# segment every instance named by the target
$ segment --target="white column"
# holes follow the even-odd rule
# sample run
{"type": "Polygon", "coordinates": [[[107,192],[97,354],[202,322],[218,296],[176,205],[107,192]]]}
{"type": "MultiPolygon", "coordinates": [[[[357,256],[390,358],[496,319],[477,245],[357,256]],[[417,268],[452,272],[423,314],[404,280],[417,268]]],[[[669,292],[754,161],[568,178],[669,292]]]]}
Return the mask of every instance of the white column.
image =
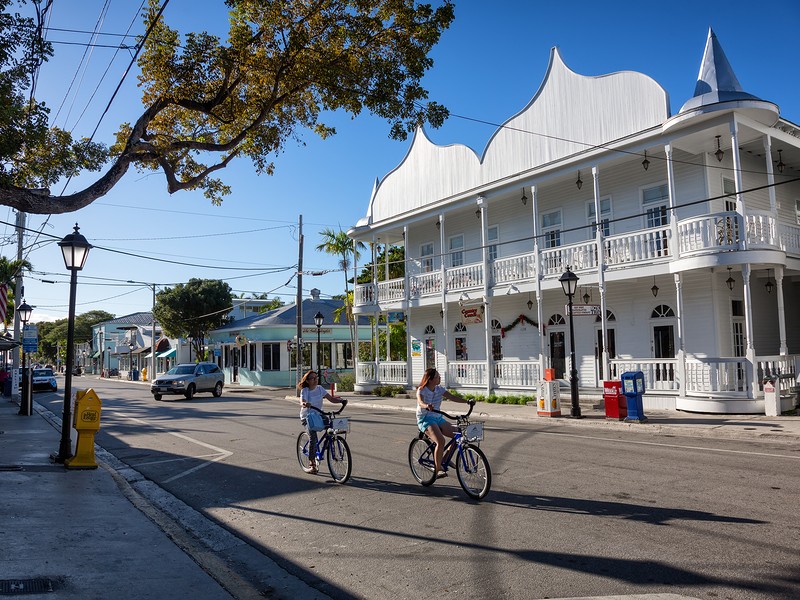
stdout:
{"type": "Polygon", "coordinates": [[[441,290],[441,305],[445,311],[445,317],[443,329],[443,336],[444,352],[438,351],[437,356],[442,355],[442,366],[439,370],[446,387],[448,384],[448,374],[449,370],[448,363],[448,359],[449,337],[447,329],[446,293],[447,295],[446,262],[447,255],[445,248],[445,217],[443,213],[439,215],[440,256],[441,290]]]}
{"type": "Polygon", "coordinates": [[[480,211],[481,229],[481,244],[484,281],[483,289],[484,311],[483,317],[484,321],[484,329],[486,353],[486,388],[487,396],[490,395],[493,388],[493,372],[492,337],[491,319],[492,321],[491,301],[489,294],[488,247],[487,249],[488,240],[487,203],[485,199],[479,196],[477,200],[477,205],[480,211]]]}
{"type": "Polygon", "coordinates": [[[674,273],[674,280],[676,291],[676,301],[677,352],[677,364],[679,391],[680,398],[686,397],[686,385],[685,340],[683,319],[684,309],[682,290],[682,275],[679,273],[674,273]]]}
{"type": "Polygon", "coordinates": [[[777,308],[777,312],[779,328],[780,346],[779,353],[783,356],[788,354],[786,334],[785,310],[784,301],[783,286],[784,270],[783,266],[776,266],[775,271],[777,308]]]}
{"type": "Polygon", "coordinates": [[[413,389],[412,368],[411,322],[410,319],[410,284],[409,269],[410,265],[409,256],[408,233],[408,227],[404,225],[403,230],[404,269],[404,299],[403,308],[405,316],[404,322],[406,329],[406,354],[407,386],[413,389]]]}
{"type": "Polygon", "coordinates": [[[777,219],[777,203],[774,182],[775,184],[774,174],[771,151],[771,138],[769,135],[765,135],[763,140],[765,153],[765,163],[767,178],[767,186],[770,203],[770,209],[773,214],[773,218],[777,219]]]}
{"type": "MultiPolygon", "coordinates": [[[[740,223],[745,224],[745,210],[742,192],[743,186],[741,172],[741,158],[739,153],[738,130],[738,124],[734,115],[730,124],[731,142],[732,145],[731,150],[733,162],[734,176],[736,196],[736,209],[739,216],[740,223]]],[[[743,229],[739,234],[739,248],[743,250],[747,250],[747,240],[743,229]]]]}
{"type": "Polygon", "coordinates": [[[753,399],[755,396],[755,354],[753,344],[753,318],[752,309],[751,286],[750,280],[752,271],[750,264],[744,264],[742,268],[743,292],[746,343],[745,356],[747,360],[747,387],[748,399],[753,399]]]}
{"type": "Polygon", "coordinates": [[[610,380],[608,346],[608,328],[606,302],[606,296],[604,272],[603,266],[605,262],[604,239],[604,234],[601,214],[599,180],[599,167],[592,167],[593,181],[593,188],[596,220],[597,224],[596,231],[596,242],[598,266],[598,285],[600,298],[601,316],[601,327],[603,346],[601,357],[603,375],[610,380]]]}
{"type": "MultiPolygon", "coordinates": [[[[352,332],[353,334],[351,338],[353,345],[351,349],[355,382],[359,383],[358,378],[359,368],[358,370],[359,354],[359,323],[360,313],[355,314],[356,288],[358,277],[358,240],[354,239],[353,242],[353,304],[351,308],[353,321],[351,325],[353,328],[352,332]]],[[[346,368],[346,359],[345,366],[346,368]]]]}
{"type": "Polygon", "coordinates": [[[545,349],[550,346],[547,342],[542,301],[542,290],[540,273],[541,269],[539,246],[538,203],[538,190],[536,185],[532,185],[530,189],[531,193],[532,226],[533,236],[533,252],[535,263],[535,294],[537,306],[537,313],[538,331],[540,338],[540,351],[539,355],[540,377],[544,379],[544,371],[546,363],[546,356],[545,349]]]}

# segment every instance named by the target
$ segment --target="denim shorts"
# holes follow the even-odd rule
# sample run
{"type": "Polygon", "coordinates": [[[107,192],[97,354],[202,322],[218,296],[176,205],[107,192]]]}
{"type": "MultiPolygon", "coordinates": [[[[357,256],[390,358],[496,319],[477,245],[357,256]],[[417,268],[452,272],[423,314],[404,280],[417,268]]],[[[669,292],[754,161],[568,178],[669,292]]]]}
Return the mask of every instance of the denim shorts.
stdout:
{"type": "Polygon", "coordinates": [[[429,426],[434,424],[440,426],[444,423],[446,419],[442,415],[434,413],[429,413],[429,414],[418,417],[418,427],[421,432],[425,432],[429,426]]]}

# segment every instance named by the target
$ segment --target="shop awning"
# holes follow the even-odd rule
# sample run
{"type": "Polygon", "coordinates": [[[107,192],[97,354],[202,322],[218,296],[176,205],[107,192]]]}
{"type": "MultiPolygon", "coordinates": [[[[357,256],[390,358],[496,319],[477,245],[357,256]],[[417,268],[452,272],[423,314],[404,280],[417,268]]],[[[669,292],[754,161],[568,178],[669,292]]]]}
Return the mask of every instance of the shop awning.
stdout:
{"type": "Polygon", "coordinates": [[[97,350],[91,357],[92,359],[96,359],[100,357],[101,355],[101,351],[97,350]]]}
{"type": "Polygon", "coordinates": [[[158,354],[157,355],[158,358],[166,358],[175,357],[176,353],[176,350],[177,349],[173,348],[158,354]]]}

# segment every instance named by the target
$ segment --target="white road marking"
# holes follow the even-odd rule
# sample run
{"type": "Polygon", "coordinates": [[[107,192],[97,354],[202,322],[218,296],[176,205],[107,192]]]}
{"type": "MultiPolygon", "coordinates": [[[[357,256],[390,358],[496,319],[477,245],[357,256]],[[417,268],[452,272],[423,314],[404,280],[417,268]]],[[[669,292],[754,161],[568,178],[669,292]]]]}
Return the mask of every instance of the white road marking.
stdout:
{"type": "Polygon", "coordinates": [[[110,411],[116,415],[134,422],[145,425],[186,441],[203,447],[212,450],[213,454],[207,454],[163,461],[158,461],[150,463],[140,463],[140,465],[149,464],[156,464],[159,462],[167,462],[184,460],[187,458],[204,461],[200,464],[173,476],[163,481],[163,483],[169,483],[193,473],[210,465],[230,457],[234,453],[201,441],[191,437],[177,432],[171,431],[147,421],[114,411],[110,411]]]}

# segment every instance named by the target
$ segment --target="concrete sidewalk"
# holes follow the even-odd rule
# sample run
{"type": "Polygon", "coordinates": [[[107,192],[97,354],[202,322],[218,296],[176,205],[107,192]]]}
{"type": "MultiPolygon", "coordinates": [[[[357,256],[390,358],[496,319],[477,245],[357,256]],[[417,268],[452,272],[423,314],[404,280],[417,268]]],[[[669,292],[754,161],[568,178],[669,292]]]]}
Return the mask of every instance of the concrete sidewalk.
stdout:
{"type": "MultiPolygon", "coordinates": [[[[18,404],[0,397],[0,505],[3,509],[0,525],[0,595],[9,594],[23,586],[29,599],[55,590],[57,598],[79,599],[160,600],[169,596],[190,597],[194,600],[326,597],[284,571],[270,559],[153,484],[103,449],[95,448],[100,469],[71,472],[50,461],[50,454],[58,450],[61,419],[34,402],[35,414],[28,417],[18,415],[18,404]],[[253,573],[246,581],[239,573],[253,573]]],[[[584,419],[537,417],[535,407],[479,403],[472,415],[485,421],[527,423],[533,427],[593,428],[599,431],[634,431],[654,434],[720,438],[800,444],[800,417],[704,415],[663,411],[648,412],[648,423],[627,423],[606,420],[604,411],[584,408],[584,419]]],[[[415,398],[387,398],[345,394],[353,407],[406,411],[415,411],[415,398]]],[[[297,402],[292,390],[228,385],[225,394],[250,394],[266,398],[286,398],[288,402],[297,402]]],[[[446,402],[442,408],[459,414],[464,406],[446,402]]],[[[80,387],[91,387],[92,376],[83,378],[80,387]]],[[[144,382],[125,382],[137,386],[144,382]]]]}

